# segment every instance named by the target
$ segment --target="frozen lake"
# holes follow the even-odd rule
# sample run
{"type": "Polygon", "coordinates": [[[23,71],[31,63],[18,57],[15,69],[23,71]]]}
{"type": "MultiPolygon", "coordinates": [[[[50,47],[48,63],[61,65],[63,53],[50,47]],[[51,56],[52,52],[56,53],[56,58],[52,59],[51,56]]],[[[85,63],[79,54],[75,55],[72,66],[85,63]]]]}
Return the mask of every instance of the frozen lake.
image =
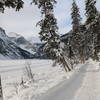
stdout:
{"type": "Polygon", "coordinates": [[[30,63],[32,68],[42,67],[46,67],[48,65],[52,66],[51,65],[52,61],[50,60],[38,60],[34,59],[36,60],[0,60],[0,73],[8,72],[9,71],[20,70],[25,67],[26,63],[30,63]]]}

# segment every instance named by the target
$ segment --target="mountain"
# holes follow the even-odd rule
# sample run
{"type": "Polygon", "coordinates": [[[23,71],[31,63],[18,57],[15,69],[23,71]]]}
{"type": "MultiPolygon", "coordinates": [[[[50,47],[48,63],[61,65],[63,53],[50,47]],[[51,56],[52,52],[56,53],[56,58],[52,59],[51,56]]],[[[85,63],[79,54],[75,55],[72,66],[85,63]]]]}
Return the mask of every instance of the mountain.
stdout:
{"type": "Polygon", "coordinates": [[[20,49],[20,45],[19,47],[15,42],[12,41],[11,37],[8,37],[6,34],[4,29],[0,28],[0,59],[30,59],[34,57],[35,56],[31,53],[21,48],[20,49]]]}
{"type": "Polygon", "coordinates": [[[34,55],[34,58],[41,59],[47,59],[48,58],[43,51],[42,46],[43,48],[44,43],[42,43],[40,42],[38,36],[37,38],[35,37],[30,37],[27,39],[26,39],[22,36],[19,34],[12,32],[8,34],[9,37],[11,41],[12,41],[18,46],[22,49],[31,53],[34,55]]]}
{"type": "Polygon", "coordinates": [[[28,37],[27,40],[32,44],[41,43],[41,42],[39,38],[40,37],[28,37]]]}
{"type": "Polygon", "coordinates": [[[35,43],[34,45],[36,48],[36,53],[34,55],[35,58],[42,59],[49,59],[49,57],[47,57],[47,56],[43,50],[43,48],[45,44],[46,43],[35,43]]]}
{"type": "Polygon", "coordinates": [[[33,54],[35,53],[35,48],[32,43],[31,43],[22,36],[16,33],[12,32],[8,34],[9,38],[17,45],[21,48],[33,54]]]}
{"type": "Polygon", "coordinates": [[[42,46],[43,48],[44,43],[41,43],[38,37],[30,37],[26,39],[22,36],[19,34],[12,32],[8,34],[9,37],[11,41],[12,41],[22,49],[24,49],[24,50],[29,52],[33,54],[34,56],[34,58],[41,59],[47,59],[48,58],[43,51],[42,46]]]}

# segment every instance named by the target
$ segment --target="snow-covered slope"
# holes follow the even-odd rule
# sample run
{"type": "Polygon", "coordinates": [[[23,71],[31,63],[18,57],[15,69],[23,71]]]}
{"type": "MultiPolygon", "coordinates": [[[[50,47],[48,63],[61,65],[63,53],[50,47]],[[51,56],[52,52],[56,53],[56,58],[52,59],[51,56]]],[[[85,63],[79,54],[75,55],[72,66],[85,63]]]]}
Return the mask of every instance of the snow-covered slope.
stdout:
{"type": "Polygon", "coordinates": [[[22,36],[16,33],[11,32],[11,33],[8,34],[9,38],[17,45],[21,48],[33,54],[35,53],[35,47],[27,40],[22,36]]]}
{"type": "Polygon", "coordinates": [[[38,38],[40,37],[28,37],[27,39],[30,43],[34,44],[37,43],[41,43],[40,39],[38,38]]]}
{"type": "Polygon", "coordinates": [[[10,38],[6,35],[5,30],[4,31],[1,27],[0,29],[0,59],[24,59],[25,58],[30,59],[28,58],[33,58],[33,55],[30,53],[24,50],[17,45],[13,42],[12,42],[10,38]]]}

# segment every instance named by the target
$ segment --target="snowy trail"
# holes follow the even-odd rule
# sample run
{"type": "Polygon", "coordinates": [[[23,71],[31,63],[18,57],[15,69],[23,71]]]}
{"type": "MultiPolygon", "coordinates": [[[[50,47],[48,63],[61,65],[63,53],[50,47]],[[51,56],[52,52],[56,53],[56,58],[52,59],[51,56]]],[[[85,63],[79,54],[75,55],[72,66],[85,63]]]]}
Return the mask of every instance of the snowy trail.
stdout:
{"type": "Polygon", "coordinates": [[[100,71],[98,65],[95,64],[91,62],[92,63],[87,63],[84,65],[82,67],[79,71],[78,70],[74,76],[73,74],[73,77],[68,80],[70,81],[66,81],[61,84],[60,84],[54,88],[53,88],[46,93],[47,94],[43,96],[38,100],[100,100],[100,71]]]}

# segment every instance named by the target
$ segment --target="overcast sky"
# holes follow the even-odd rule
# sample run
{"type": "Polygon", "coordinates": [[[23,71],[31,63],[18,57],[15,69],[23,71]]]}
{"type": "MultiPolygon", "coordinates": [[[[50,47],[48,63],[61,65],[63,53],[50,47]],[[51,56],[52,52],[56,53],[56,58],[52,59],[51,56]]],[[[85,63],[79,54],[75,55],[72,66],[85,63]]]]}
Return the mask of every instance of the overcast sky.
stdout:
{"type": "MultiPolygon", "coordinates": [[[[22,35],[26,37],[28,37],[32,36],[36,37],[38,36],[39,28],[40,27],[36,27],[36,23],[41,19],[41,15],[39,10],[34,5],[30,5],[31,0],[24,0],[25,2],[24,9],[20,9],[22,10],[18,12],[14,12],[16,11],[11,9],[6,9],[5,13],[3,14],[0,13],[0,27],[4,28],[5,29],[7,33],[12,32],[14,32],[22,35]]],[[[70,14],[71,12],[71,8],[72,0],[57,0],[58,3],[57,4],[55,8],[55,17],[56,17],[58,21],[59,31],[60,34],[63,34],[67,32],[71,29],[71,18],[70,14]]],[[[84,12],[85,14],[85,6],[84,8],[85,3],[83,2],[86,0],[76,0],[79,7],[80,8],[81,16],[83,19],[83,23],[85,19],[84,12]]],[[[96,5],[98,10],[100,11],[100,0],[97,0],[97,5],[96,5]]]]}

